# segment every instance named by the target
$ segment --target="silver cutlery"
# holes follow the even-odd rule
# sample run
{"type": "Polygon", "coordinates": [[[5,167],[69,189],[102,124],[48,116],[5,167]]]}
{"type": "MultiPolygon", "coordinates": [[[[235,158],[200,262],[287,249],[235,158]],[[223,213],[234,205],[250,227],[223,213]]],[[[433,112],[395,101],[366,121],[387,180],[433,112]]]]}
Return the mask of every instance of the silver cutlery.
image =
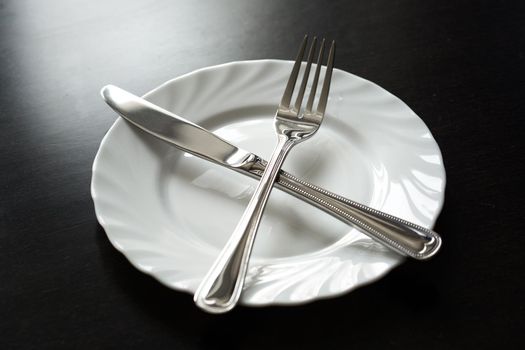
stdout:
{"type": "Polygon", "coordinates": [[[307,42],[306,35],[302,43],[283,95],[275,116],[274,125],[278,140],[277,145],[265,169],[250,201],[240,220],[227,243],[197,289],[194,298],[195,303],[203,310],[214,313],[221,313],[229,311],[237,304],[242,291],[252,249],[260,222],[268,199],[279,171],[287,155],[294,146],[310,138],[318,131],[324,116],[327,103],[335,53],[335,42],[332,42],[328,57],[322,88],[316,108],[313,107],[322,63],[325,43],[323,38],[320,48],[313,81],[308,100],[304,110],[301,108],[316,47],[317,40],[314,36],[309,52],[306,66],[296,99],[292,105],[292,96],[299,74],[307,42]]]}
{"type": "MultiPolygon", "coordinates": [[[[115,86],[109,85],[100,90],[104,100],[125,120],[135,127],[184,151],[253,178],[259,179],[267,164],[261,157],[235,146],[207,130],[148,101],[115,86]]],[[[441,238],[437,233],[429,229],[375,209],[336,194],[302,180],[287,172],[281,170],[277,179],[276,187],[296,197],[313,205],[340,220],[359,229],[365,234],[397,252],[415,259],[424,260],[434,256],[441,248],[441,238]]]]}
{"type": "MultiPolygon", "coordinates": [[[[237,147],[207,130],[154,104],[115,86],[109,85],[100,90],[104,99],[121,117],[132,125],[182,150],[253,178],[259,179],[266,166],[267,162],[259,156],[237,147]]],[[[302,180],[287,172],[281,170],[277,179],[276,187],[304,201],[308,202],[336,218],[359,229],[365,234],[397,252],[415,259],[424,260],[434,256],[441,248],[441,237],[434,231],[343,197],[302,180]]]]}
{"type": "MultiPolygon", "coordinates": [[[[209,131],[144,99],[115,86],[109,85],[101,89],[101,95],[108,105],[130,124],[184,151],[253,178],[259,179],[267,164],[261,157],[239,148],[209,131]]],[[[441,238],[437,233],[431,230],[343,197],[302,180],[287,172],[281,170],[277,179],[276,187],[304,201],[308,202],[336,218],[359,229],[365,234],[382,243],[387,247],[401,254],[420,260],[428,259],[436,254],[441,246],[441,238]]]]}

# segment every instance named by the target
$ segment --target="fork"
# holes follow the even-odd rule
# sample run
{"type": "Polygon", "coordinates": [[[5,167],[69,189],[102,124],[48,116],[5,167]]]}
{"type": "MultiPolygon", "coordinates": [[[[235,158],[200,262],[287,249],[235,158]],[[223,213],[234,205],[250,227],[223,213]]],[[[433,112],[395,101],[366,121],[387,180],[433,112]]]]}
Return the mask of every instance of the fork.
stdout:
{"type": "Polygon", "coordinates": [[[313,110],[325,46],[325,38],[321,43],[317,61],[315,73],[307,103],[302,114],[301,108],[318,39],[314,38],[309,50],[307,62],[295,103],[291,104],[293,92],[297,81],[308,39],[306,35],[302,42],[285,90],[275,116],[274,124],[278,139],[277,145],[254,193],[247,207],[233,233],[224,248],[199,286],[194,296],[194,301],[201,309],[213,313],[222,313],[230,310],[238,303],[243,287],[251,252],[261,218],[278,173],[289,151],[297,144],[309,138],[317,132],[323,119],[327,103],[333,67],[335,50],[335,41],[332,42],[327,61],[327,66],[317,107],[313,110]]]}

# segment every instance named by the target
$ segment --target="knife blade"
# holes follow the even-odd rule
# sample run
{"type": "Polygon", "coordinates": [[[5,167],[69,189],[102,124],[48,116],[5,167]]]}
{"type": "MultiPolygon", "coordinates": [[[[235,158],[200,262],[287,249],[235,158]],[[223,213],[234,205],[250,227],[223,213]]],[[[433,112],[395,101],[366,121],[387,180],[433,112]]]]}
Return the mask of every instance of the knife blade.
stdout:
{"type": "MultiPolygon", "coordinates": [[[[259,178],[266,167],[266,161],[254,154],[237,147],[207,130],[148,101],[113,85],[108,85],[101,89],[101,96],[111,108],[132,125],[184,151],[254,178],[259,178]]],[[[313,205],[348,224],[357,227],[360,231],[398,253],[420,260],[428,259],[437,253],[441,246],[441,237],[435,232],[429,229],[345,198],[299,179],[285,171],[281,171],[275,186],[313,205]]]]}

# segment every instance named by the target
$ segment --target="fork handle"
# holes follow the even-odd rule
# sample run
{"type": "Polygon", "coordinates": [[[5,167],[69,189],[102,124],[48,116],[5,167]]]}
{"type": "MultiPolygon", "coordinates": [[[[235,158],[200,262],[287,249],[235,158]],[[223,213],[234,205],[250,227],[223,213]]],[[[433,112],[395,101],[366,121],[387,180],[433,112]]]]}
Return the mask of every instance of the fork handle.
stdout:
{"type": "Polygon", "coordinates": [[[258,228],[268,199],[280,169],[289,151],[294,146],[294,141],[283,135],[278,135],[279,140],[270,160],[263,173],[260,181],[248,205],[232,235],[198,288],[194,296],[194,301],[201,309],[213,313],[222,313],[231,310],[239,300],[243,287],[251,252],[258,228]]]}
{"type": "MultiPolygon", "coordinates": [[[[401,254],[420,260],[424,260],[433,256],[441,247],[441,237],[435,231],[358,203],[301,180],[287,172],[281,171],[276,182],[277,187],[294,196],[310,203],[329,214],[359,229],[363,233],[401,254]]],[[[248,171],[253,175],[260,176],[266,165],[265,160],[257,160],[248,171]]]]}

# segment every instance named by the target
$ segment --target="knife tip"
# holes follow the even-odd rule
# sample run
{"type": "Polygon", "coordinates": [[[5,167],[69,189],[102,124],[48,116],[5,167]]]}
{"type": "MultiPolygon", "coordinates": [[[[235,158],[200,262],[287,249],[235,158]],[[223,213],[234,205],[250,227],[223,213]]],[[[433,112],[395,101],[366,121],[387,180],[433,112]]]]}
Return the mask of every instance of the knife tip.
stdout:
{"type": "Polygon", "coordinates": [[[107,85],[106,85],[100,90],[100,94],[103,99],[107,102],[111,100],[111,96],[112,92],[114,92],[117,87],[113,85],[109,84],[107,85]]]}

